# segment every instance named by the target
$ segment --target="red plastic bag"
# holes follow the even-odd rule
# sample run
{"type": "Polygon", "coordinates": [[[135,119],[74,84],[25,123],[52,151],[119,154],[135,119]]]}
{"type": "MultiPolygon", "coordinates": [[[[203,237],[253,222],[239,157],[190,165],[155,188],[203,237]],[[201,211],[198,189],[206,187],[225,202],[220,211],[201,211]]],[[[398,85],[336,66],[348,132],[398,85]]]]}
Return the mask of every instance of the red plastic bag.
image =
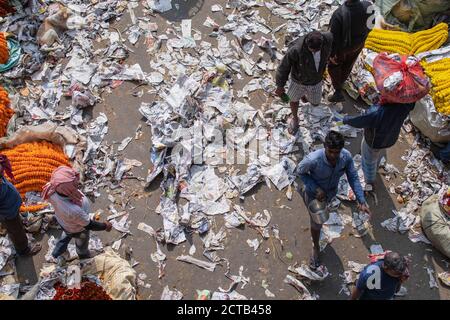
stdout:
{"type": "Polygon", "coordinates": [[[430,82],[417,58],[410,56],[402,56],[395,54],[380,53],[374,60],[373,66],[374,72],[374,76],[377,87],[381,94],[381,103],[412,103],[417,101],[427,95],[430,89],[430,82]]]}

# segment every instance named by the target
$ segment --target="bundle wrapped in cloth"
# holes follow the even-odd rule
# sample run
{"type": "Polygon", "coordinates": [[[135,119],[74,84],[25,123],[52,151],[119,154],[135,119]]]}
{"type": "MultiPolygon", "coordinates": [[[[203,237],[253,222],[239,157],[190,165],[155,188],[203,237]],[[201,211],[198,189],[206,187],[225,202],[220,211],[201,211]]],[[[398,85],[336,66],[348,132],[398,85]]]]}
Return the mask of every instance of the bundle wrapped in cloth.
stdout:
{"type": "Polygon", "coordinates": [[[382,103],[412,103],[418,101],[430,92],[430,82],[428,78],[425,74],[419,60],[413,56],[402,56],[398,54],[393,54],[381,53],[374,59],[374,75],[377,87],[381,94],[382,98],[382,103]]]}

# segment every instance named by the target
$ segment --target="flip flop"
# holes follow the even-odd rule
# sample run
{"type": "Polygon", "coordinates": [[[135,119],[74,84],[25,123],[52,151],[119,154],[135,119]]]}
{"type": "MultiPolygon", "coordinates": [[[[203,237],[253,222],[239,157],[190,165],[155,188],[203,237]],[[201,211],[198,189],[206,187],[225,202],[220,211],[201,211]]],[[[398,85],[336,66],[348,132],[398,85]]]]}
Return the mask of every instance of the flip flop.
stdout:
{"type": "Polygon", "coordinates": [[[42,248],[41,244],[37,243],[28,247],[28,249],[22,254],[19,255],[21,256],[33,256],[37,254],[42,248]]]}
{"type": "Polygon", "coordinates": [[[320,259],[318,258],[314,258],[312,255],[310,258],[309,266],[311,270],[315,270],[319,268],[321,265],[320,259]]]}
{"type": "Polygon", "coordinates": [[[298,123],[296,127],[294,124],[294,122],[292,118],[290,118],[288,122],[288,130],[289,134],[294,135],[298,132],[299,127],[298,123]]]}

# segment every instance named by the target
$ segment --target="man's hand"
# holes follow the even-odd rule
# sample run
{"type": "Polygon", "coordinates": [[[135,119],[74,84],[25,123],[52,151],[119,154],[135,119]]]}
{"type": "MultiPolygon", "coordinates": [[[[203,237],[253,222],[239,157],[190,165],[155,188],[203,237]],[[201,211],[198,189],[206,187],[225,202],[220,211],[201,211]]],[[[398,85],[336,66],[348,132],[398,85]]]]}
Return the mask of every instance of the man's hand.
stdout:
{"type": "Polygon", "coordinates": [[[317,200],[322,202],[326,200],[326,195],[324,191],[320,188],[317,188],[316,191],[316,198],[317,200]]]}
{"type": "Polygon", "coordinates": [[[363,203],[361,204],[362,203],[358,204],[358,208],[359,210],[368,214],[369,214],[369,219],[371,218],[372,214],[367,203],[363,203]]]}
{"type": "Polygon", "coordinates": [[[337,55],[333,55],[335,56],[331,56],[329,59],[329,63],[335,65],[339,64],[337,62],[337,55]]]}
{"type": "Polygon", "coordinates": [[[112,229],[112,224],[108,221],[103,222],[106,224],[106,228],[105,231],[110,232],[112,229]]]}
{"type": "Polygon", "coordinates": [[[282,98],[285,93],[285,89],[281,87],[280,87],[275,90],[275,94],[281,98],[282,98]]]}

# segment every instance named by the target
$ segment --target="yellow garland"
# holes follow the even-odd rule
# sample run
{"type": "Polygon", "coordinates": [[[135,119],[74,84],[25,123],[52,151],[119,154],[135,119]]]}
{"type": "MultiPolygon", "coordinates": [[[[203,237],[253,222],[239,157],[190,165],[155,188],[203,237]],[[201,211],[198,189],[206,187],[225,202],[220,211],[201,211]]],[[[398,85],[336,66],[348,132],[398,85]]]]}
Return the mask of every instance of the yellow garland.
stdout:
{"type": "Polygon", "coordinates": [[[427,75],[431,80],[432,85],[431,94],[437,111],[445,115],[450,115],[450,58],[446,58],[430,63],[423,61],[421,63],[427,75]]]}
{"type": "Polygon", "coordinates": [[[379,29],[373,29],[369,34],[365,44],[365,47],[373,51],[378,52],[398,53],[405,55],[412,55],[440,48],[448,39],[448,25],[444,23],[440,23],[433,28],[426,30],[417,32],[413,34],[405,32],[379,29]]]}

